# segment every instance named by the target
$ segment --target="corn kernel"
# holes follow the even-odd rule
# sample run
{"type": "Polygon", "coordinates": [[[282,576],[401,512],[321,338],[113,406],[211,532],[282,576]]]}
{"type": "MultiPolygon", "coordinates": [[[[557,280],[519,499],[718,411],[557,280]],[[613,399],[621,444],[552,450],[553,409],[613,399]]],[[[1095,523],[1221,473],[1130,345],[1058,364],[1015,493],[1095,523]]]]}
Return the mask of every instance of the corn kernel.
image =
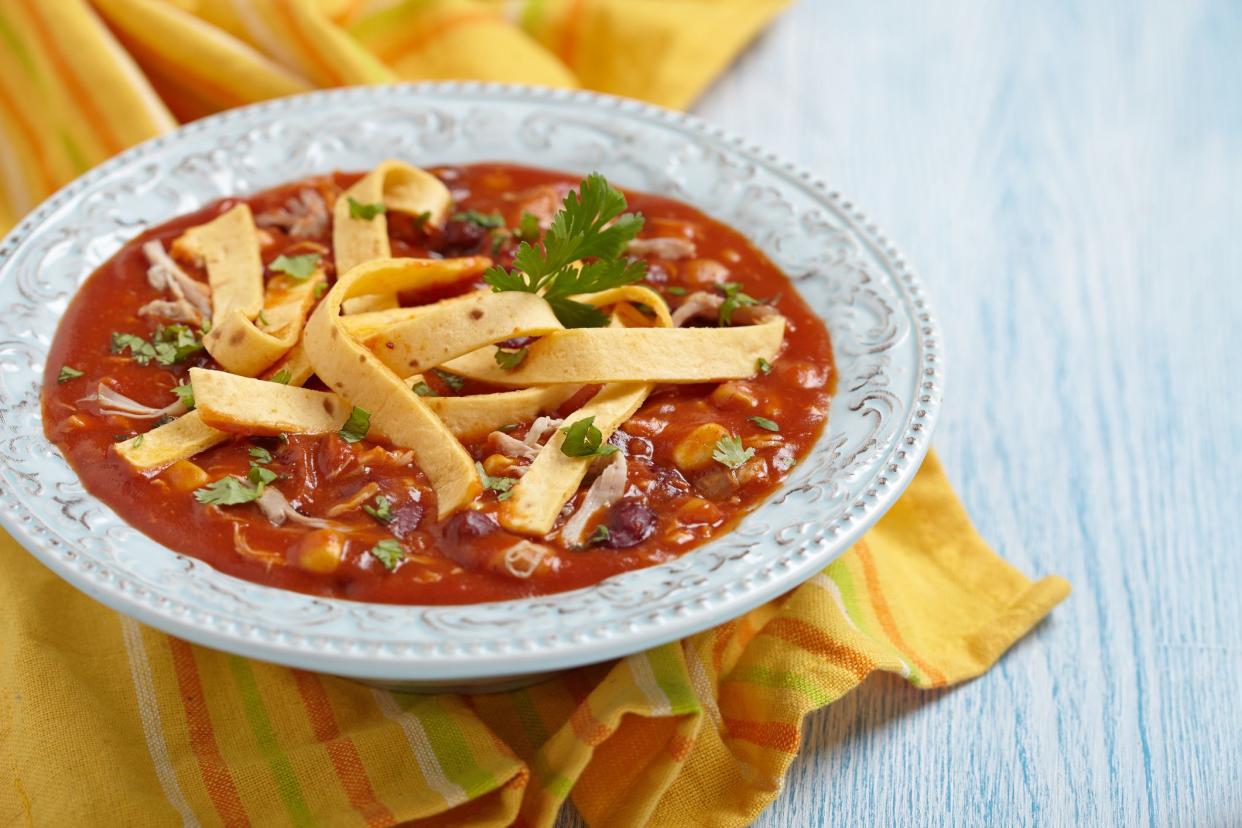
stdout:
{"type": "Polygon", "coordinates": [[[515,464],[513,459],[501,454],[490,454],[483,462],[484,471],[490,476],[499,476],[503,475],[511,469],[515,464]]]}
{"type": "Polygon", "coordinates": [[[174,491],[187,492],[200,488],[208,483],[209,477],[206,471],[196,464],[187,460],[179,460],[166,469],[161,476],[174,491]]]}
{"type": "Polygon", "coordinates": [[[328,529],[318,529],[309,533],[301,539],[295,548],[293,554],[295,565],[307,571],[318,574],[330,574],[338,568],[343,554],[344,542],[341,533],[328,529]]]}

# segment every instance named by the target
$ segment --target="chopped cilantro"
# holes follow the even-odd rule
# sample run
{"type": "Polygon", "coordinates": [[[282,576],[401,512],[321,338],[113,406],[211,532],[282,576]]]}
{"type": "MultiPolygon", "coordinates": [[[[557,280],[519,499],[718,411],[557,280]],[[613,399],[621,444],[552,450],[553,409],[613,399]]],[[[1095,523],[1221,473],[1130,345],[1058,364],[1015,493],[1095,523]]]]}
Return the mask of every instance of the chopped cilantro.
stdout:
{"type": "Polygon", "coordinates": [[[718,325],[723,326],[732,325],[732,316],[735,310],[740,307],[749,306],[760,304],[758,300],[742,292],[740,283],[730,282],[717,286],[724,293],[725,299],[718,312],[718,325]]]}
{"type": "Polygon", "coordinates": [[[538,240],[541,234],[542,230],[538,217],[527,211],[523,211],[519,221],[518,228],[513,232],[513,236],[520,241],[528,242],[532,244],[538,240]]]}
{"type": "Polygon", "coordinates": [[[594,415],[575,422],[561,430],[565,435],[561,448],[562,453],[571,457],[607,456],[618,451],[617,447],[603,442],[603,436],[601,430],[594,426],[594,415]]]}
{"type": "Polygon", "coordinates": [[[254,446],[249,449],[249,455],[256,463],[266,464],[271,462],[273,458],[270,452],[264,447],[254,446]]]}
{"type": "Polygon", "coordinates": [[[498,212],[494,211],[491,213],[486,214],[473,210],[467,210],[453,215],[451,220],[469,222],[484,228],[501,228],[505,227],[505,222],[503,216],[498,212]]]}
{"type": "Polygon", "coordinates": [[[261,495],[266,485],[258,482],[252,486],[249,482],[235,476],[227,476],[195,491],[194,495],[196,500],[201,503],[215,505],[236,505],[254,501],[261,495]]]}
{"type": "Polygon", "coordinates": [[[451,389],[454,391],[460,391],[464,386],[466,378],[438,369],[433,369],[433,373],[451,389]]]}
{"type": "Polygon", "coordinates": [[[181,403],[185,406],[187,410],[193,410],[195,407],[195,401],[192,386],[188,383],[182,383],[175,386],[171,389],[181,403]]]}
{"type": "Polygon", "coordinates": [[[269,265],[269,269],[274,272],[282,273],[298,281],[303,281],[310,277],[317,269],[322,257],[316,253],[308,253],[294,256],[280,255],[269,265]]]}
{"type": "Polygon", "coordinates": [[[590,537],[588,538],[587,545],[592,546],[610,540],[610,531],[606,525],[600,523],[596,528],[590,537]]]}
{"type": "Polygon", "coordinates": [[[78,370],[68,365],[63,365],[58,372],[57,383],[64,383],[77,378],[84,376],[84,372],[78,370]]]}
{"type": "Polygon", "coordinates": [[[328,288],[327,283],[321,281],[315,285],[314,293],[315,299],[321,298],[326,292],[328,288]]]}
{"type": "Polygon", "coordinates": [[[121,354],[128,348],[132,359],[142,365],[148,364],[156,356],[154,347],[144,339],[132,334],[121,332],[114,332],[111,336],[110,351],[114,354],[121,354]]]}
{"type": "Polygon", "coordinates": [[[684,296],[687,292],[686,288],[674,285],[665,287],[665,294],[676,296],[684,296]]]}
{"type": "Polygon", "coordinates": [[[730,435],[719,439],[714,446],[713,458],[730,469],[738,469],[754,455],[754,448],[743,449],[742,441],[739,437],[730,435]]]}
{"type": "Polygon", "coordinates": [[[372,203],[361,203],[351,196],[348,198],[350,217],[354,219],[372,220],[378,215],[386,213],[386,207],[382,202],[372,203]]]}
{"type": "Polygon", "coordinates": [[[291,373],[288,369],[282,368],[271,377],[269,381],[279,384],[288,385],[291,381],[292,377],[291,373]]]}
{"type": "Polygon", "coordinates": [[[157,327],[150,342],[132,334],[121,332],[114,332],[111,336],[110,352],[117,354],[129,350],[132,359],[140,365],[148,365],[153,359],[161,365],[170,365],[181,362],[204,348],[201,339],[189,326],[181,324],[157,327]]]}
{"type": "Polygon", "coordinates": [[[484,487],[497,493],[497,499],[502,501],[507,499],[513,495],[512,488],[517,483],[517,479],[501,476],[491,476],[487,474],[481,463],[476,462],[476,467],[481,481],[484,487]]]}
{"type": "Polygon", "coordinates": [[[431,220],[432,216],[431,211],[424,211],[412,218],[415,228],[421,229],[431,220]]]}
{"type": "Polygon", "coordinates": [[[370,422],[370,413],[361,408],[356,406],[353,407],[347,420],[338,433],[343,439],[350,443],[355,443],[365,438],[369,430],[370,422]]]}
{"type": "Polygon", "coordinates": [[[365,504],[361,507],[365,512],[381,523],[390,523],[394,518],[391,509],[391,504],[388,498],[383,495],[377,495],[375,498],[375,506],[365,504]]]}
{"type": "Polygon", "coordinates": [[[509,370],[515,370],[525,359],[529,350],[526,346],[515,351],[502,349],[498,347],[494,355],[495,361],[502,369],[509,370]]]}
{"type": "Polygon", "coordinates": [[[270,324],[266,318],[262,310],[260,310],[257,315],[257,321],[262,325],[266,327],[270,324]]]}
{"type": "Polygon", "coordinates": [[[494,292],[519,291],[541,294],[548,301],[557,317],[567,327],[602,327],[608,323],[607,315],[595,307],[570,299],[574,295],[596,292],[637,282],[646,275],[646,263],[623,257],[625,246],[643,228],[643,216],[623,212],[627,206],[624,195],[610,185],[602,175],[594,173],[581,182],[578,189],[568,194],[539,246],[524,241],[519,245],[511,271],[494,265],[483,276],[494,292]],[[578,268],[573,264],[587,259],[592,260],[578,268]]]}
{"type": "Polygon", "coordinates": [[[429,385],[423,381],[419,381],[412,386],[412,390],[419,396],[426,397],[436,397],[440,395],[429,385]]]}
{"type": "Polygon", "coordinates": [[[250,482],[259,488],[260,493],[265,486],[277,479],[279,475],[275,472],[256,463],[252,462],[247,476],[250,482]]]}
{"type": "Polygon", "coordinates": [[[368,551],[388,570],[394,570],[405,556],[405,550],[397,540],[389,538],[380,541],[368,551]]]}
{"type": "Polygon", "coordinates": [[[497,230],[492,230],[490,234],[491,238],[490,255],[494,257],[498,256],[503,247],[505,242],[510,238],[510,233],[502,229],[497,230]]]}
{"type": "Polygon", "coordinates": [[[134,440],[132,448],[136,449],[141,446],[145,438],[145,434],[138,434],[134,440]]]}
{"type": "Polygon", "coordinates": [[[771,374],[772,369],[772,365],[764,358],[761,357],[756,359],[756,370],[765,375],[771,374]]]}
{"type": "Polygon", "coordinates": [[[771,432],[780,432],[780,428],[779,424],[772,420],[761,416],[751,416],[747,418],[757,426],[771,432]]]}

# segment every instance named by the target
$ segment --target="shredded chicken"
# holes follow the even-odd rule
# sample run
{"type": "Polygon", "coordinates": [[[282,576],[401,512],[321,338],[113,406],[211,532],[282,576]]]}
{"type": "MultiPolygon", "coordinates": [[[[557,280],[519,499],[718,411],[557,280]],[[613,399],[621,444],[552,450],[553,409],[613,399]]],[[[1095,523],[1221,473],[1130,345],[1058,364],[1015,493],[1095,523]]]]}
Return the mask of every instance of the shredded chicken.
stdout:
{"type": "MultiPolygon", "coordinates": [[[[724,296],[698,291],[687,296],[685,300],[672,314],[672,322],[679,327],[694,318],[716,318],[724,301],[724,296]]],[[[732,315],[732,321],[737,324],[755,324],[778,314],[777,309],[765,304],[737,306],[732,315]]]]}
{"type": "Polygon", "coordinates": [[[172,300],[158,299],[147,303],[140,307],[137,312],[139,316],[160,318],[175,322],[191,324],[198,324],[201,320],[201,315],[194,306],[184,299],[176,299],[172,300]]]}
{"type": "Polygon", "coordinates": [[[617,452],[612,455],[613,459],[591,485],[577,511],[570,517],[561,530],[562,541],[569,547],[581,545],[588,521],[600,510],[608,508],[624,496],[628,473],[628,465],[623,453],[617,452]]]}
{"type": "Polygon", "coordinates": [[[269,570],[274,565],[285,565],[285,560],[281,554],[266,549],[255,549],[246,540],[242,523],[234,521],[233,526],[233,537],[236,550],[242,557],[265,564],[269,570]]]}
{"type": "Polygon", "coordinates": [[[142,404],[118,392],[102,382],[98,386],[96,393],[78,400],[79,403],[95,402],[101,414],[121,416],[137,419],[157,419],[164,416],[176,417],[188,411],[180,399],[162,408],[156,408],[142,404]]]}
{"type": "Polygon", "coordinates": [[[351,497],[346,500],[332,506],[326,513],[328,517],[334,517],[358,509],[380,492],[378,484],[370,481],[351,497]]]}
{"type": "Polygon", "coordinates": [[[167,318],[196,323],[211,316],[210,290],[208,286],[185,273],[167,253],[160,242],[153,240],[144,244],[142,249],[149,265],[147,273],[148,282],[154,289],[167,292],[173,299],[148,303],[138,312],[142,315],[161,315],[157,310],[164,310],[163,306],[156,308],[158,302],[170,300],[179,316],[167,318]]]}
{"type": "Polygon", "coordinates": [[[543,416],[539,416],[532,424],[528,432],[523,441],[525,445],[533,447],[539,446],[542,442],[544,437],[549,431],[554,431],[564,423],[562,419],[543,416]]]}
{"type": "Polygon", "coordinates": [[[294,197],[289,199],[283,207],[261,213],[255,217],[255,222],[259,227],[275,226],[285,230],[292,238],[307,238],[320,236],[326,231],[330,218],[324,199],[316,189],[303,189],[294,197]]]}
{"type": "Polygon", "coordinates": [[[549,547],[527,540],[522,540],[506,550],[503,559],[503,565],[507,572],[518,579],[526,579],[533,575],[543,561],[552,551],[549,547]]]}
{"type": "Polygon", "coordinates": [[[715,318],[724,300],[720,295],[699,291],[690,294],[685,300],[672,314],[672,320],[675,326],[680,327],[693,318],[702,317],[715,318]]]}
{"type": "Polygon", "coordinates": [[[268,486],[255,502],[266,518],[275,526],[281,526],[287,521],[314,528],[329,528],[335,525],[332,521],[305,516],[295,510],[282,493],[277,489],[268,486]]]}
{"type": "Polygon", "coordinates": [[[661,259],[672,260],[689,259],[695,257],[697,251],[694,243],[687,239],[675,237],[661,237],[657,238],[635,239],[628,243],[626,252],[633,256],[654,256],[661,259]]]}
{"type": "Polygon", "coordinates": [[[407,466],[414,462],[413,452],[409,450],[396,451],[387,449],[382,446],[377,445],[358,455],[358,462],[365,466],[383,463],[398,466],[407,466]]]}
{"type": "Polygon", "coordinates": [[[539,450],[538,446],[529,446],[524,442],[499,431],[492,431],[488,437],[489,444],[496,452],[509,457],[532,459],[537,456],[539,450]]]}

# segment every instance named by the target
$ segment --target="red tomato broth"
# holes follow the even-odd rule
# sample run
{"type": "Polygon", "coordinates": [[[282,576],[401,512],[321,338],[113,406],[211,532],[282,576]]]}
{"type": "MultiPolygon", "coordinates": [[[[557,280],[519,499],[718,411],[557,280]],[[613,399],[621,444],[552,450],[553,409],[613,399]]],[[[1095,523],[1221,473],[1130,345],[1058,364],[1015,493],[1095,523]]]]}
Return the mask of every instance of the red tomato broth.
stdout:
{"type": "MultiPolygon", "coordinates": [[[[81,403],[105,377],[118,392],[156,408],[174,401],[170,388],[187,380],[190,366],[217,367],[205,351],[173,366],[139,365],[126,354],[110,354],[111,333],[124,330],[148,338],[157,322],[137,315],[137,308],[162,295],[147,284],[142,243],[155,238],[167,246],[187,228],[207,221],[244,199],[257,215],[280,206],[304,187],[315,186],[329,199],[360,176],[338,173],[284,185],[241,199],[226,199],[152,229],[130,242],[86,280],[65,312],[51,348],[44,379],[43,412],[45,431],[78,473],[86,489],[112,507],[126,521],[159,542],[243,579],[306,593],[368,601],[414,604],[472,603],[552,593],[588,585],[618,573],[670,560],[727,531],[743,516],[763,502],[789,470],[773,463],[779,450],[785,460],[802,459],[825,424],[835,376],[828,333],[782,273],[738,232],[684,204],[658,196],[627,192],[630,210],[647,216],[643,238],[680,235],[696,243],[697,258],[672,262],[650,258],[647,284],[654,289],[711,290],[712,282],[735,281],[754,298],[780,297],[776,307],[787,320],[784,346],[770,370],[718,392],[718,384],[660,386],[610,441],[628,452],[628,490],[639,489],[656,522],[652,535],[631,548],[566,549],[557,541],[533,539],[556,549],[555,559],[524,580],[496,568],[495,558],[520,538],[495,526],[496,493],[483,494],[479,513],[436,522],[434,494],[416,464],[403,462],[403,450],[366,441],[350,444],[336,435],[289,435],[287,439],[237,436],[191,459],[212,480],[248,472],[253,447],[267,448],[273,459],[268,468],[282,476],[275,484],[303,515],[318,517],[372,485],[387,498],[397,519],[386,526],[356,507],[330,517],[346,531],[345,552],[337,570],[323,575],[299,567],[299,549],[313,529],[298,525],[272,526],[254,504],[215,507],[197,503],[192,490],[171,486],[168,471],[147,477],[135,472],[112,449],[114,442],[155,427],[153,421],[101,415],[90,403],[81,403]],[[683,475],[672,461],[675,444],[700,424],[717,422],[746,442],[780,439],[785,447],[757,445],[750,467],[767,473],[720,488],[721,464],[701,474],[683,475]],[[368,552],[377,542],[397,535],[410,559],[391,572],[368,552]],[[757,415],[780,423],[778,436],[747,419],[757,415]],[[68,364],[85,376],[58,384],[58,371],[68,364]],[[258,558],[241,554],[234,539],[237,525],[248,548],[262,553],[258,558]]],[[[578,177],[511,165],[479,164],[431,169],[452,189],[458,211],[500,212],[512,229],[526,207],[553,209],[578,177]]],[[[491,253],[490,239],[451,223],[445,231],[426,230],[410,218],[389,214],[394,256],[447,256],[491,253]]],[[[303,244],[270,227],[262,258],[266,264],[303,244]]],[[[404,303],[433,301],[480,287],[478,282],[402,298],[404,303]]],[[[457,393],[430,371],[426,380],[438,394],[497,391],[470,381],[457,393]]],[[[480,462],[492,454],[485,439],[465,441],[467,449],[480,462]]],[[[330,250],[324,259],[331,277],[331,226],[313,240],[330,250]]],[[[560,415],[568,415],[590,395],[585,390],[563,405],[560,415]]],[[[509,266],[516,245],[507,243],[494,258],[509,266]]],[[[526,422],[509,433],[520,440],[530,425],[526,422]]],[[[590,481],[589,475],[571,505],[579,503],[590,481]]],[[[204,273],[182,263],[188,274],[204,279],[204,273]]],[[[593,521],[591,529],[613,516],[606,512],[593,521]]],[[[683,297],[666,293],[674,308],[683,297]]]]}

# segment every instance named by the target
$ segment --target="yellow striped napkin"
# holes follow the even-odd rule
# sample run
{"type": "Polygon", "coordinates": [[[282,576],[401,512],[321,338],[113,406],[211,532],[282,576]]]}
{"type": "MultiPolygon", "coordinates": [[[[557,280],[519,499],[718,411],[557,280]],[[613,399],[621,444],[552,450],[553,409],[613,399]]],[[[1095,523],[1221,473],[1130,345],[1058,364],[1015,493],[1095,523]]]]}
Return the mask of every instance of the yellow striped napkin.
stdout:
{"type": "MultiPolygon", "coordinates": [[[[77,593],[0,534],[0,825],[549,825],[568,796],[593,826],[745,824],[772,800],[797,749],[803,716],[848,692],[875,669],[897,673],[926,688],[976,677],[1069,592],[1056,576],[1033,583],[995,556],[973,530],[933,456],[897,506],[847,555],[791,594],[712,631],[610,664],[580,669],[524,690],[485,696],[403,696],[203,649],[140,626],[77,593]]],[[[56,187],[129,144],[211,111],[320,86],[401,79],[478,78],[583,86],[685,106],[785,0],[421,0],[374,2],[328,0],[0,0],[0,230],[56,187]]]]}

